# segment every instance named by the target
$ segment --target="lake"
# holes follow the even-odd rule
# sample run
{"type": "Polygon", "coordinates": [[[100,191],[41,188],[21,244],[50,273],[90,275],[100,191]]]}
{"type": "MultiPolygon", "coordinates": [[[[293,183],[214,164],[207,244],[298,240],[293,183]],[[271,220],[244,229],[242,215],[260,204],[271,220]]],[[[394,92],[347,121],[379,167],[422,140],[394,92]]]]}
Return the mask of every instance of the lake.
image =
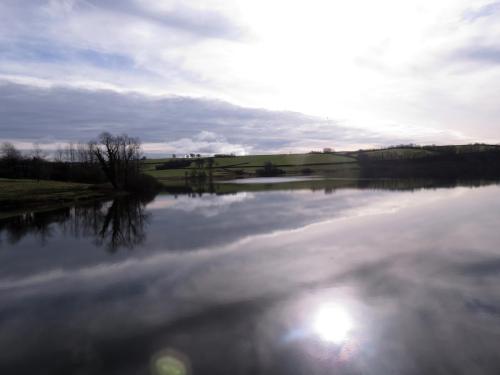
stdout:
{"type": "Polygon", "coordinates": [[[306,181],[254,191],[250,188],[229,194],[164,194],[147,198],[122,197],[115,200],[25,214],[0,220],[0,374],[179,374],[499,374],[500,370],[500,185],[478,181],[468,183],[388,180],[350,183],[306,181]]]}

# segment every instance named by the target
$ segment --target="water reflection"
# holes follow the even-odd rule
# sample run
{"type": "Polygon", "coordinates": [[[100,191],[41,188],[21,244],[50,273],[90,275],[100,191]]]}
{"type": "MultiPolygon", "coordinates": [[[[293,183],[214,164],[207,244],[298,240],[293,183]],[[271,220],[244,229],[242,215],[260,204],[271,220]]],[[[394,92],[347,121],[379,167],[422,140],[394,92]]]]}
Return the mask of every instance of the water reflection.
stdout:
{"type": "Polygon", "coordinates": [[[313,320],[313,330],[323,340],[337,344],[343,343],[351,332],[354,326],[352,319],[350,315],[343,306],[332,303],[328,303],[321,306],[315,314],[313,320]]]}
{"type": "MultiPolygon", "coordinates": [[[[61,232],[76,239],[81,237],[92,238],[94,245],[113,253],[120,249],[132,249],[145,243],[148,221],[151,211],[168,210],[171,217],[163,225],[161,233],[165,233],[164,249],[169,248],[181,249],[187,247],[192,248],[195,243],[206,247],[207,241],[226,241],[233,236],[237,237],[255,232],[270,231],[285,227],[295,227],[310,221],[314,217],[318,220],[330,215],[325,209],[335,204],[338,210],[351,203],[339,195],[337,199],[327,199],[328,205],[324,205],[322,200],[317,197],[308,201],[302,200],[296,203],[306,210],[298,216],[284,220],[280,216],[288,216],[289,212],[296,208],[290,202],[291,195],[283,195],[282,191],[310,192],[323,192],[327,195],[355,190],[380,191],[411,191],[448,188],[460,186],[471,187],[487,186],[498,182],[489,180],[472,180],[468,181],[417,179],[391,179],[369,180],[337,179],[326,180],[316,179],[283,184],[261,184],[254,186],[247,184],[238,184],[236,192],[230,184],[215,185],[206,190],[201,185],[197,193],[193,193],[189,187],[176,187],[174,195],[148,196],[121,196],[109,202],[96,202],[88,204],[42,211],[28,212],[21,215],[0,219],[0,247],[3,240],[12,245],[17,245],[24,237],[33,236],[42,247],[48,245],[51,239],[57,239],[61,232]],[[258,221],[248,220],[244,226],[233,220],[234,216],[250,219],[256,216],[253,211],[263,213],[265,209],[267,215],[260,217],[258,221]],[[254,206],[250,201],[255,201],[255,194],[267,191],[254,206]],[[233,211],[239,203],[244,203],[241,210],[233,211]],[[219,219],[212,221],[206,221],[210,217],[219,219]],[[233,217],[222,217],[225,212],[233,217]],[[229,230],[224,232],[222,226],[229,230]]],[[[159,233],[155,227],[153,234],[159,233]]]]}
{"type": "Polygon", "coordinates": [[[12,374],[232,374],[404,374],[500,374],[500,362],[498,358],[500,295],[498,288],[500,264],[500,205],[498,185],[475,189],[463,188],[408,191],[340,189],[331,195],[303,190],[192,197],[159,196],[140,210],[132,203],[130,220],[128,211],[103,202],[94,209],[53,212],[51,224],[34,224],[35,219],[24,217],[28,231],[0,252],[0,373],[12,374]],[[133,252],[118,251],[112,256],[93,247],[129,243],[127,232],[142,239],[133,252]],[[46,247],[40,247],[41,233],[45,233],[46,247]],[[113,241],[113,226],[119,227],[118,233],[113,241]],[[123,228],[134,222],[130,231],[123,228]]]}
{"type": "Polygon", "coordinates": [[[122,248],[130,249],[144,242],[146,235],[145,227],[149,216],[145,211],[145,207],[153,198],[149,197],[121,196],[110,202],[94,202],[90,204],[44,211],[27,212],[21,215],[10,218],[0,220],[0,241],[5,234],[7,242],[13,246],[29,235],[36,237],[42,246],[46,245],[50,238],[54,237],[56,226],[64,233],[76,238],[83,237],[89,237],[93,238],[95,245],[106,249],[110,252],[114,252],[122,248]]]}
{"type": "Polygon", "coordinates": [[[71,217],[71,208],[61,208],[55,210],[36,212],[28,212],[22,215],[17,216],[5,219],[0,219],[0,235],[5,233],[7,241],[11,244],[16,244],[24,237],[27,235],[35,235],[43,246],[51,236],[52,232],[51,224],[56,223],[63,223],[71,217]]]}
{"type": "Polygon", "coordinates": [[[306,178],[272,178],[242,179],[238,183],[209,181],[205,183],[199,183],[195,185],[188,184],[179,186],[166,187],[165,191],[174,195],[186,195],[194,198],[202,196],[204,194],[222,194],[248,192],[271,191],[298,190],[309,190],[315,192],[321,191],[327,194],[331,194],[340,189],[352,188],[359,189],[371,189],[405,191],[413,191],[422,189],[441,188],[452,188],[458,186],[476,187],[485,186],[499,183],[498,179],[470,179],[448,178],[434,179],[436,178],[380,178],[376,179],[372,178],[314,178],[310,176],[306,178]],[[251,183],[257,179],[258,183],[251,183]]]}
{"type": "MultiPolygon", "coordinates": [[[[96,220],[95,210],[92,211],[93,216],[89,222],[96,234],[96,243],[100,246],[104,246],[108,251],[113,252],[121,248],[127,248],[131,249],[135,246],[141,244],[145,239],[145,225],[149,216],[144,212],[144,208],[147,201],[129,197],[115,199],[107,210],[103,217],[96,220]]],[[[98,214],[103,211],[97,211],[98,214]]]]}

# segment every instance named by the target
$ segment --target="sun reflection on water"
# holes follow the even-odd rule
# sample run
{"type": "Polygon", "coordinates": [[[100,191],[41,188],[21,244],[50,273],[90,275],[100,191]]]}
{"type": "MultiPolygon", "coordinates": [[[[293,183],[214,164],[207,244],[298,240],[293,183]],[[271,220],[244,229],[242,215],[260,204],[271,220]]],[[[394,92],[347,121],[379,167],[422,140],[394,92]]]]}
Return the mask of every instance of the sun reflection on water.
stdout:
{"type": "Polygon", "coordinates": [[[354,326],[351,316],[343,306],[331,303],[322,305],[315,314],[313,318],[312,329],[323,341],[340,344],[347,340],[350,332],[351,332],[354,326]]]}
{"type": "Polygon", "coordinates": [[[360,318],[359,311],[355,302],[350,299],[348,301],[343,298],[334,298],[330,295],[301,299],[295,302],[297,309],[290,305],[283,310],[283,314],[288,317],[288,328],[282,340],[285,350],[298,350],[294,355],[303,354],[305,361],[313,360],[316,366],[325,366],[333,371],[352,366],[356,366],[362,353],[366,333],[363,333],[365,324],[360,318]]]}

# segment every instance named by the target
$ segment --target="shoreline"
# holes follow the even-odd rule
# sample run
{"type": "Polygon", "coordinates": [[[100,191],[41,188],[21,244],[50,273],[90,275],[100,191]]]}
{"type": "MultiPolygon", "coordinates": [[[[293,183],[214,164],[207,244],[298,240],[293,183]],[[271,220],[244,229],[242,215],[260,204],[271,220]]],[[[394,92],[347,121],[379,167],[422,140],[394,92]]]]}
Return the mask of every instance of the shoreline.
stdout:
{"type": "Polygon", "coordinates": [[[94,200],[111,199],[125,192],[117,192],[105,186],[77,183],[73,183],[43,180],[38,181],[25,179],[1,179],[0,181],[0,218],[18,215],[28,210],[42,210],[57,207],[61,207],[78,203],[82,203],[94,200]]]}

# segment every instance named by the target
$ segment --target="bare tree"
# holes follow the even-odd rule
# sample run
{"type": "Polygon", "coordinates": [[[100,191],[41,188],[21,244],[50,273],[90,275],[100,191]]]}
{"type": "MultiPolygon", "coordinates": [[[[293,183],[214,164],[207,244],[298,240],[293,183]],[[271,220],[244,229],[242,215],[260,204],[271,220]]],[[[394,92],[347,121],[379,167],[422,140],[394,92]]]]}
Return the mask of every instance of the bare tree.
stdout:
{"type": "Polygon", "coordinates": [[[64,150],[59,146],[56,150],[54,154],[54,161],[57,162],[61,163],[64,162],[64,150]]]}
{"type": "Polygon", "coordinates": [[[96,163],[97,161],[93,153],[89,149],[87,144],[79,142],[76,146],[76,161],[79,163],[87,165],[96,163]]]}
{"type": "Polygon", "coordinates": [[[73,142],[71,142],[66,146],[65,151],[65,156],[66,162],[68,162],[72,163],[76,162],[76,151],[73,142]]]}
{"type": "Polygon", "coordinates": [[[36,143],[33,143],[33,147],[30,154],[33,160],[45,160],[47,156],[46,152],[41,148],[39,143],[38,142],[34,142],[36,143]]]}
{"type": "Polygon", "coordinates": [[[107,132],[103,132],[98,139],[90,142],[89,147],[90,152],[95,156],[108,180],[112,184],[115,189],[121,189],[127,187],[131,179],[139,173],[141,150],[140,141],[136,138],[132,138],[125,134],[114,136],[107,132]]]}
{"type": "Polygon", "coordinates": [[[46,161],[46,153],[43,151],[38,142],[35,142],[32,149],[30,153],[31,157],[31,175],[38,181],[45,176],[45,170],[44,166],[46,161]]]}
{"type": "Polygon", "coordinates": [[[4,142],[0,147],[0,158],[10,161],[17,161],[23,158],[21,153],[12,143],[8,142],[4,142]]]}

